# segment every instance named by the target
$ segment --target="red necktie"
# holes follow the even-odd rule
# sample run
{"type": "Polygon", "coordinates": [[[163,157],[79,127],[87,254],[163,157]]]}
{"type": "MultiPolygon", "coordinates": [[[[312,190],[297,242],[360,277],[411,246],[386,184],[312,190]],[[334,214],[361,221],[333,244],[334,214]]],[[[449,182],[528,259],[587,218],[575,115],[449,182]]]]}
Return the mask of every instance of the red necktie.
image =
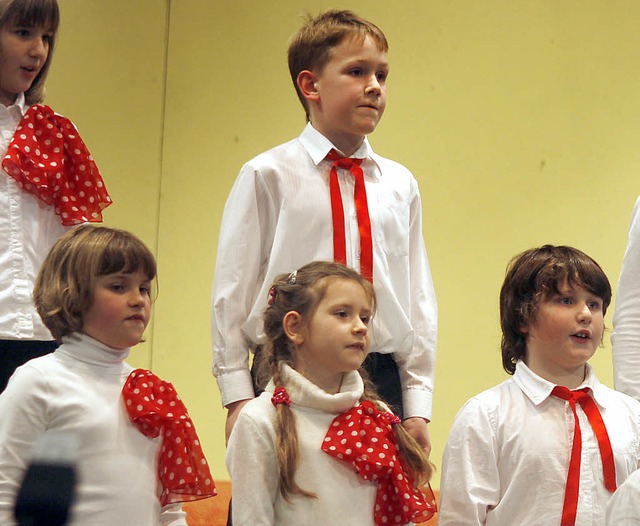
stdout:
{"type": "Polygon", "coordinates": [[[330,173],[330,192],[332,209],[334,240],[334,260],[341,263],[346,264],[346,245],[344,212],[337,172],[338,167],[349,170],[355,179],[354,197],[360,240],[360,270],[362,275],[371,282],[373,281],[373,253],[371,227],[363,171],[360,165],[363,159],[347,158],[340,156],[333,148],[326,157],[333,162],[330,173]]]}
{"type": "Polygon", "coordinates": [[[576,404],[580,405],[585,413],[596,437],[600,451],[603,466],[604,486],[611,492],[616,491],[616,483],[615,464],[610,440],[603,420],[597,405],[588,393],[588,388],[572,391],[562,386],[556,386],[551,394],[568,402],[573,412],[575,424],[573,442],[570,462],[567,479],[562,515],[561,526],[574,526],[576,518],[579,488],[582,441],[581,431],[578,416],[576,410],[576,404]]]}

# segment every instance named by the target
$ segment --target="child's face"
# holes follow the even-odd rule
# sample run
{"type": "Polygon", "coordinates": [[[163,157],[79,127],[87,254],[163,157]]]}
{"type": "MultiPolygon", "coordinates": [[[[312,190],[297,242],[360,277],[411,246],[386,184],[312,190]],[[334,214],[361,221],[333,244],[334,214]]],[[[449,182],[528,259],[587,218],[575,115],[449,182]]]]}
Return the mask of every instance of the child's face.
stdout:
{"type": "Polygon", "coordinates": [[[350,155],[359,147],[366,135],[374,131],[386,107],[386,84],[389,68],[386,52],[379,50],[374,41],[370,37],[366,37],[363,44],[351,38],[346,39],[331,50],[330,58],[321,73],[316,76],[314,85],[317,92],[317,101],[310,103],[311,122],[313,126],[346,154],[350,155]]]}
{"type": "Polygon", "coordinates": [[[13,104],[17,95],[28,90],[45,63],[49,52],[49,46],[53,33],[42,27],[24,27],[8,24],[0,29],[0,103],[6,106],[13,104]]]}
{"type": "Polygon", "coordinates": [[[146,273],[139,270],[131,273],[117,273],[101,276],[97,278],[93,292],[93,304],[83,316],[83,332],[95,339],[113,348],[120,349],[131,347],[140,342],[149,321],[151,307],[150,290],[151,285],[146,273]]]}
{"type": "Polygon", "coordinates": [[[526,336],[526,354],[525,363],[537,374],[548,380],[553,381],[563,377],[584,375],[584,365],[595,353],[602,340],[604,328],[604,320],[602,299],[579,285],[570,286],[566,281],[559,288],[560,292],[540,301],[535,314],[535,321],[522,329],[526,336]]]}
{"type": "Polygon", "coordinates": [[[317,385],[329,392],[334,391],[336,386],[339,388],[343,373],[356,370],[361,366],[368,352],[370,341],[368,327],[372,312],[371,299],[360,284],[352,280],[336,279],[329,284],[323,298],[310,318],[302,321],[302,328],[299,333],[294,356],[294,368],[317,385]]]}

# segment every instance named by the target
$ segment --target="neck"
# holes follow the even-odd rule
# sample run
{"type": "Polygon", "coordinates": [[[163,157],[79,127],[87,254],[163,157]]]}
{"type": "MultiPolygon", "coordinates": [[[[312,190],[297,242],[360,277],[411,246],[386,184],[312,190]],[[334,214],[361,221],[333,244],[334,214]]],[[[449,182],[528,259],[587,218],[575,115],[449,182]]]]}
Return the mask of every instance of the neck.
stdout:
{"type": "Polygon", "coordinates": [[[546,380],[557,385],[566,387],[569,389],[575,389],[583,383],[586,377],[586,363],[571,369],[555,368],[546,364],[541,364],[531,360],[525,360],[526,365],[537,375],[546,380]]]}

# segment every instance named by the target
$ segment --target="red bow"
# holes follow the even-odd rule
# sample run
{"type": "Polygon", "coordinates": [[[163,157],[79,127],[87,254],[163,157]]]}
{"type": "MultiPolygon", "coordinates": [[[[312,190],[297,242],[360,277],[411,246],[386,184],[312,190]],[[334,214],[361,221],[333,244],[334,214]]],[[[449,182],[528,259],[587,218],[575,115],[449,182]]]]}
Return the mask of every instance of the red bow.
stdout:
{"type": "Polygon", "coordinates": [[[129,375],[122,392],[126,409],[132,421],[144,435],[154,439],[162,432],[163,439],[158,468],[160,480],[163,486],[160,501],[163,506],[170,503],[192,501],[217,495],[213,480],[196,432],[186,408],[171,383],[162,380],[148,370],[136,369],[129,375]]]}
{"type": "Polygon", "coordinates": [[[26,112],[15,132],[1,166],[23,189],[49,205],[53,205],[56,213],[61,216],[62,224],[66,226],[87,222],[102,222],[102,210],[112,203],[101,176],[91,155],[72,122],[63,116],[56,114],[50,107],[43,105],[32,105],[26,112]]]}
{"type": "Polygon", "coordinates": [[[326,435],[321,449],[331,455],[354,466],[356,472],[366,480],[378,482],[374,515],[375,523],[380,526],[403,525],[412,522],[423,522],[431,518],[437,510],[435,497],[429,485],[426,489],[428,501],[419,489],[414,487],[410,476],[405,472],[398,454],[398,448],[392,425],[395,421],[393,413],[379,411],[372,402],[364,400],[361,404],[335,418],[326,435]]]}

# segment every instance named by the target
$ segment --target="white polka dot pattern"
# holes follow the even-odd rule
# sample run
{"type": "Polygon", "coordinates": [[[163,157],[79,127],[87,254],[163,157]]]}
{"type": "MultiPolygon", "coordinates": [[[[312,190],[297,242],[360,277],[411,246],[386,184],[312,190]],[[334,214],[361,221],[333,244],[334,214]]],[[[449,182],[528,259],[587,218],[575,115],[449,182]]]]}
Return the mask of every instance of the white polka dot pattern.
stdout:
{"type": "Polygon", "coordinates": [[[378,484],[374,514],[375,523],[379,526],[399,526],[414,522],[423,522],[431,518],[437,510],[435,498],[430,487],[424,489],[427,496],[414,487],[403,467],[392,425],[400,421],[393,413],[379,411],[372,402],[364,400],[361,404],[342,414],[334,419],[324,439],[322,450],[338,459],[351,464],[359,475],[378,484]]]}
{"type": "Polygon", "coordinates": [[[190,501],[215,496],[217,492],[194,426],[183,403],[171,383],[162,380],[148,370],[136,369],[129,375],[122,392],[126,409],[132,421],[144,435],[153,438],[162,433],[163,439],[159,461],[159,478],[163,486],[160,501],[163,506],[170,503],[190,501]]]}
{"type": "Polygon", "coordinates": [[[112,203],[101,176],[91,155],[72,122],[66,118],[57,114],[48,106],[36,104],[29,107],[15,132],[2,164],[3,169],[26,191],[33,194],[46,203],[54,207],[56,214],[60,215],[63,225],[71,225],[87,222],[102,222],[102,210],[112,203]]]}

